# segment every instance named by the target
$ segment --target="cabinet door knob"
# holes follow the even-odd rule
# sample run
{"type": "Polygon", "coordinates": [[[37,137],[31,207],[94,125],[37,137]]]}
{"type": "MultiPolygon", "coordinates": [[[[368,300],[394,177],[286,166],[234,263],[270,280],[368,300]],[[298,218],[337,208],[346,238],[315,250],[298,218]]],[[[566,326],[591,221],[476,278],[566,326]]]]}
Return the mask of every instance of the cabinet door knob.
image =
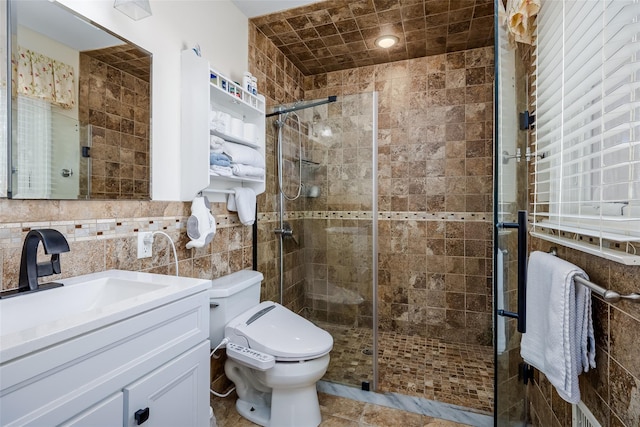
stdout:
{"type": "Polygon", "coordinates": [[[134,417],[137,423],[137,425],[140,425],[147,421],[149,417],[150,413],[149,407],[148,407],[144,409],[139,409],[139,410],[135,412],[134,417]]]}

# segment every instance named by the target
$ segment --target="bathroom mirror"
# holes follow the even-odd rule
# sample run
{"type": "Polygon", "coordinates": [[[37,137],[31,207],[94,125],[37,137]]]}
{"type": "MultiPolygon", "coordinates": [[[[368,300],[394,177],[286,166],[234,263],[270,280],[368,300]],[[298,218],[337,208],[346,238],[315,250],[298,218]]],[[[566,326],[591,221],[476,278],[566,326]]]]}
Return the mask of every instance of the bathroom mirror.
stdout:
{"type": "Polygon", "coordinates": [[[5,158],[2,183],[6,197],[20,199],[123,199],[146,200],[150,199],[150,96],[151,54],[56,3],[45,0],[10,0],[7,25],[11,47],[9,55],[12,65],[10,114],[4,108],[1,114],[5,127],[4,146],[8,135],[10,147],[0,147],[5,158]]]}

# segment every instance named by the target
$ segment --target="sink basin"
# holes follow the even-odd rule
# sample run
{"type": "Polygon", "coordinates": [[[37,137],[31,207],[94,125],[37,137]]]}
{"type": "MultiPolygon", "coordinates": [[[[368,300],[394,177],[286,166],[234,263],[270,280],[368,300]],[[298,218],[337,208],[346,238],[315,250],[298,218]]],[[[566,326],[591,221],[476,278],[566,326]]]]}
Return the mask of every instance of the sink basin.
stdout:
{"type": "Polygon", "coordinates": [[[148,292],[156,291],[165,285],[161,285],[111,277],[106,277],[85,282],[18,296],[2,301],[0,307],[0,331],[3,336],[21,330],[27,329],[81,313],[103,308],[130,298],[134,298],[148,292]]]}
{"type": "Polygon", "coordinates": [[[63,340],[116,322],[139,313],[207,289],[210,285],[210,281],[206,280],[118,270],[112,270],[61,280],[64,286],[0,300],[0,361],[5,362],[9,359],[63,340]]]}

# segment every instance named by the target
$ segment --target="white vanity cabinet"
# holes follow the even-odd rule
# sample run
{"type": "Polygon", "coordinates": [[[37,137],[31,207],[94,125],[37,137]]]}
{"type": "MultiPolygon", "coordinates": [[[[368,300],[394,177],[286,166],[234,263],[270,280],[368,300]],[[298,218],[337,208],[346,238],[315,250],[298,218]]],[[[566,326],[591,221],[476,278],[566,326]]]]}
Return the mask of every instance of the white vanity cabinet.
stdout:
{"type": "Polygon", "coordinates": [[[10,360],[3,360],[0,366],[0,426],[137,426],[209,426],[209,301],[206,287],[202,285],[191,294],[132,315],[69,339],[10,360]]]}
{"type": "Polygon", "coordinates": [[[227,177],[211,175],[209,171],[209,152],[210,135],[215,135],[225,140],[245,145],[257,150],[265,157],[265,96],[251,94],[227,77],[212,69],[206,60],[198,56],[191,50],[182,51],[181,75],[181,151],[180,198],[184,201],[190,201],[201,191],[213,201],[223,201],[225,193],[229,193],[233,187],[250,187],[258,194],[265,192],[265,179],[260,179],[231,176],[227,177]],[[234,118],[255,126],[255,139],[246,139],[227,132],[223,133],[212,130],[210,124],[210,114],[212,110],[224,112],[234,118]]]}

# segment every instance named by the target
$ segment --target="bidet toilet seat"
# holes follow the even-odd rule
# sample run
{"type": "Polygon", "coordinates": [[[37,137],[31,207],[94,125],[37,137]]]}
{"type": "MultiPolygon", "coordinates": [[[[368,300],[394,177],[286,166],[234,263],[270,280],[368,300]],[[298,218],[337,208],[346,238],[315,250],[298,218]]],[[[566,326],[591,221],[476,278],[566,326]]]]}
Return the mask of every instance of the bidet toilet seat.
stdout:
{"type": "Polygon", "coordinates": [[[329,333],[319,328],[309,321],[278,304],[270,301],[265,301],[232,319],[225,327],[225,335],[230,341],[267,354],[274,356],[277,362],[302,361],[319,358],[329,353],[333,345],[333,339],[329,333]]]}

